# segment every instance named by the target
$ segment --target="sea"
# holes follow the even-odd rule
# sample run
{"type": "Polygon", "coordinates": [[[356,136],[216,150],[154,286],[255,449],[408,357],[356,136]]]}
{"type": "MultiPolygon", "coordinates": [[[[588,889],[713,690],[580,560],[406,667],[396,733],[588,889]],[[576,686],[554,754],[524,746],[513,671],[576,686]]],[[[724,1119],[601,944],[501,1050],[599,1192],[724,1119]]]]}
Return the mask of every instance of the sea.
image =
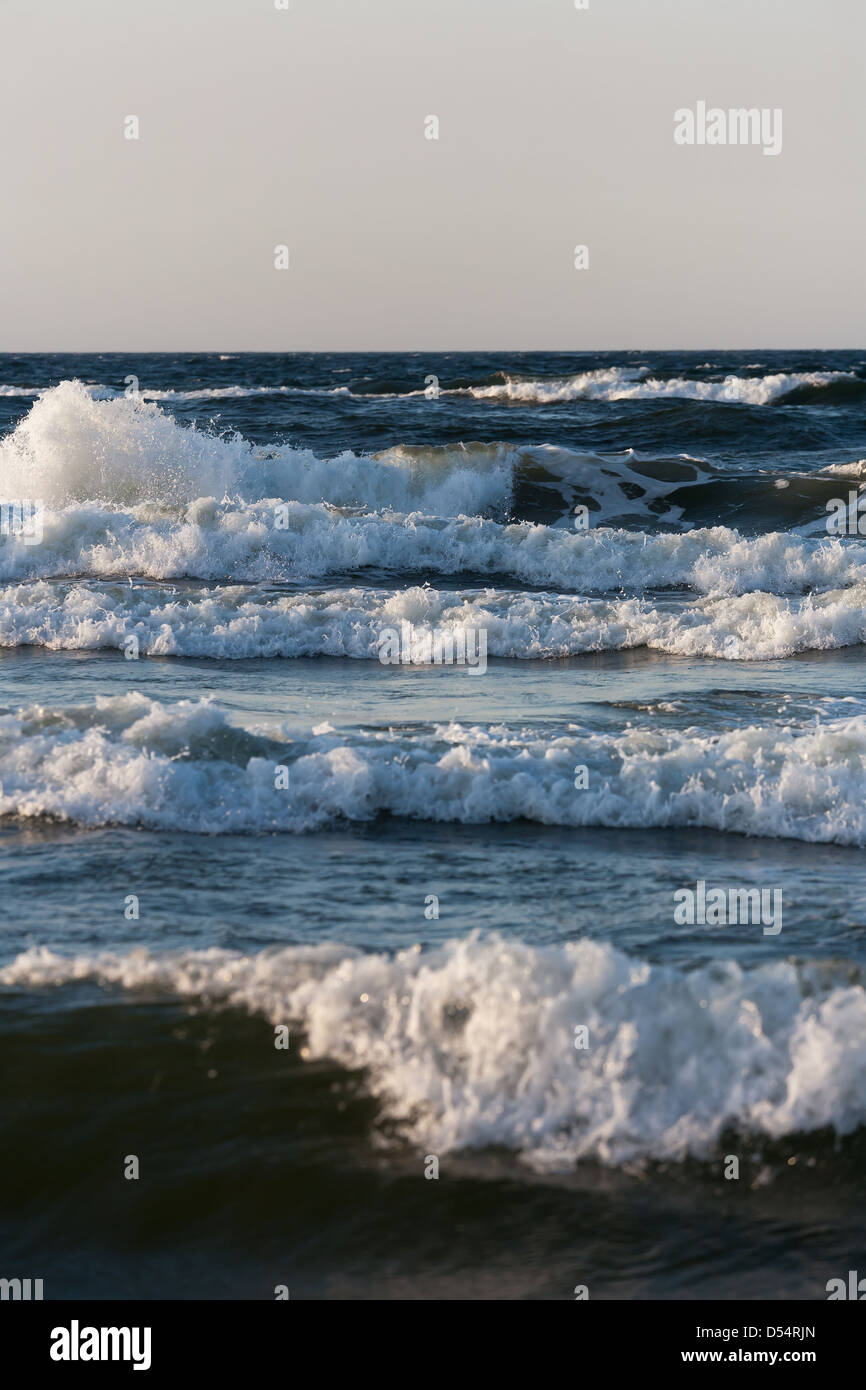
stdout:
{"type": "Polygon", "coordinates": [[[3,354],[0,370],[0,1276],[43,1279],[45,1298],[338,1300],[825,1299],[827,1281],[866,1267],[866,663],[866,557],[857,501],[866,481],[866,355],[853,351],[249,354],[3,354]],[[383,632],[399,636],[399,660],[384,659],[383,632]]]}

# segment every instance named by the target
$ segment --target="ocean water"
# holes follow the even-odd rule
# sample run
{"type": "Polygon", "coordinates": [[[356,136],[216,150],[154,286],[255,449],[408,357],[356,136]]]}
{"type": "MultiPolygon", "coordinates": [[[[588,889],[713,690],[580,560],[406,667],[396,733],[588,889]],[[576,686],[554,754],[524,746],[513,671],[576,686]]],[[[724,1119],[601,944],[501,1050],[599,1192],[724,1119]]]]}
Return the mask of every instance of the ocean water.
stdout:
{"type": "Polygon", "coordinates": [[[0,356],[0,1023],[3,1063],[0,1163],[0,1274],[45,1279],[45,1297],[273,1298],[277,1284],[298,1298],[570,1299],[582,1284],[593,1298],[815,1299],[863,1258],[862,1168],[866,1152],[866,549],[860,535],[827,530],[835,498],[849,504],[866,479],[866,358],[854,352],[750,353],[0,356]],[[700,884],[781,895],[781,917],[716,925],[684,920],[674,894],[700,884]],[[454,641],[484,633],[486,668],[421,661],[431,632],[454,641]],[[383,631],[409,632],[417,662],[380,662],[383,631]]]}

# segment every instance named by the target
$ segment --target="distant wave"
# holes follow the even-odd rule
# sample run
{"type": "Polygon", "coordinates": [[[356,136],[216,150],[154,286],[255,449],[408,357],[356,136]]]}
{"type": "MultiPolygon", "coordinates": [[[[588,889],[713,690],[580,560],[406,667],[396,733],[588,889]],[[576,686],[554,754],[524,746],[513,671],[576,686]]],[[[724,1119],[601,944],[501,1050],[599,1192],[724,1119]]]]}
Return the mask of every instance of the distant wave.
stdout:
{"type": "MultiPolygon", "coordinates": [[[[166,388],[148,388],[142,384],[137,393],[131,394],[124,388],[110,386],[106,384],[81,384],[93,400],[120,400],[124,399],[170,403],[188,401],[227,400],[251,397],[277,395],[320,396],[350,396],[354,394],[345,386],[330,388],[308,388],[279,385],[246,386],[241,384],[234,384],[218,387],[204,387],[181,390],[166,388]]],[[[28,387],[0,384],[0,397],[19,398],[33,398],[57,389],[57,385],[42,387],[28,387]]]]}
{"type": "Polygon", "coordinates": [[[690,970],[641,963],[606,943],[586,939],[546,947],[476,933],[432,949],[368,954],[335,943],[281,948],[251,955],[220,949],[64,956],[42,947],[29,949],[0,971],[0,986],[30,992],[86,980],[136,996],[166,994],[212,1010],[228,1005],[301,1030],[304,1060],[333,1059],[348,1069],[365,1071],[367,1088],[378,1100],[378,1118],[426,1154],[504,1145],[538,1171],[564,1171],[589,1158],[612,1166],[649,1159],[673,1161],[714,1156],[727,1131],[754,1142],[829,1129],[843,1136],[866,1124],[866,988],[850,967],[778,961],[747,969],[730,960],[690,970]],[[575,1048],[577,1025],[586,1027],[588,1047],[575,1048]]]}
{"type": "Polygon", "coordinates": [[[800,652],[866,644],[866,577],[850,587],[791,598],[760,591],[735,596],[674,601],[642,598],[580,598],[564,595],[487,589],[453,592],[415,586],[394,590],[355,587],[282,594],[243,585],[193,591],[114,584],[38,582],[0,588],[0,647],[41,646],[55,651],[114,649],[122,652],[133,637],[142,656],[235,659],[263,659],[325,656],[377,661],[381,634],[406,622],[417,661],[424,661],[424,642],[434,632],[468,640],[473,631],[484,630],[489,657],[531,660],[563,658],[593,652],[644,647],[673,654],[741,661],[780,659],[800,652]]]}
{"type": "Polygon", "coordinates": [[[698,826],[741,835],[866,846],[866,716],[859,714],[804,725],[756,725],[727,732],[647,729],[633,724],[617,733],[525,727],[440,725],[425,731],[243,728],[207,701],[163,704],[136,692],[120,697],[98,697],[92,704],[56,709],[38,706],[0,717],[0,814],[21,819],[57,819],[85,826],[126,825],[210,834],[309,832],[339,821],[364,822],[383,814],[416,820],[470,824],[527,820],[547,825],[633,828],[698,826]],[[276,786],[275,766],[289,767],[289,787],[276,786]],[[575,768],[588,768],[588,786],[576,787],[575,768]]]}
{"type": "Polygon", "coordinates": [[[832,371],[775,373],[745,377],[732,373],[714,381],[648,375],[644,369],[612,367],[555,378],[523,378],[505,375],[500,382],[465,388],[475,399],[547,404],[575,400],[623,401],[668,398],[736,404],[769,405],[785,401],[791,404],[821,399],[825,392],[841,386],[851,395],[866,396],[866,382],[852,373],[832,371]]]}
{"type": "MultiPolygon", "coordinates": [[[[367,390],[344,385],[333,387],[304,387],[290,384],[246,385],[240,383],[182,389],[149,387],[142,381],[139,399],[156,402],[214,401],[273,396],[343,397],[358,400],[428,400],[432,389],[440,396],[463,395],[477,400],[521,404],[551,404],[579,400],[610,401],[673,399],[766,406],[774,404],[845,403],[866,397],[866,380],[851,371],[772,372],[746,376],[716,368],[712,379],[665,376],[646,368],[613,366],[563,376],[527,377],[499,372],[484,382],[449,384],[446,376],[437,388],[422,384],[407,388],[397,382],[370,383],[367,390]]],[[[125,389],[104,384],[91,384],[85,388],[95,400],[125,399],[125,389]]],[[[0,385],[0,397],[35,397],[57,388],[0,385]]]]}

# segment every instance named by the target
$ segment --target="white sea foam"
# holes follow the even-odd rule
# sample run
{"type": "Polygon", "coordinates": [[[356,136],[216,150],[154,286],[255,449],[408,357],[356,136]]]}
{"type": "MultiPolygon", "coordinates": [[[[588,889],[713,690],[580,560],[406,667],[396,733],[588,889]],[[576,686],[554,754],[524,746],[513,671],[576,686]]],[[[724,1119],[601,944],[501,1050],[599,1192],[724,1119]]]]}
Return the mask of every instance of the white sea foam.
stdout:
{"type": "Polygon", "coordinates": [[[420,731],[243,729],[208,702],[164,704],[132,692],[124,697],[98,697],[92,704],[59,710],[40,706],[0,717],[0,815],[28,818],[53,817],[87,826],[121,824],[204,833],[306,832],[340,820],[365,821],[383,813],[410,819],[469,824],[526,820],[558,826],[660,827],[697,826],[752,836],[783,837],[812,842],[866,845],[866,717],[830,718],[807,727],[755,725],[718,734],[706,729],[670,730],[628,726],[620,732],[450,725],[420,731]],[[275,787],[275,765],[289,766],[290,787],[275,787]],[[575,768],[588,767],[588,787],[576,788],[575,768]]]}
{"type": "Polygon", "coordinates": [[[591,652],[642,647],[693,657],[715,657],[733,661],[774,659],[809,650],[827,650],[866,643],[866,580],[848,588],[793,599],[761,592],[732,597],[671,602],[642,599],[580,599],[565,595],[515,592],[492,589],[449,592],[418,585],[396,590],[357,587],[282,594],[241,585],[192,592],[92,583],[56,584],[40,581],[0,589],[0,647],[40,646],[54,650],[122,649],[133,636],[141,655],[232,659],[331,656],[378,660],[381,632],[408,622],[417,651],[433,629],[456,638],[484,629],[488,656],[519,659],[560,658],[591,652]]]}
{"type": "Polygon", "coordinates": [[[858,480],[866,479],[866,459],[831,465],[822,470],[823,474],[858,480]]]}
{"type": "Polygon", "coordinates": [[[88,980],[133,992],[164,993],[209,1006],[232,1005],[276,1023],[292,1022],[304,1029],[303,1059],[332,1058],[349,1069],[363,1069],[382,1118],[397,1122],[405,1137],[426,1152],[442,1153],[494,1145],[507,1146],[538,1170],[566,1170],[585,1158],[612,1164],[711,1156],[728,1129],[765,1141],[830,1127],[843,1136],[866,1123],[866,989],[844,969],[780,961],[746,970],[731,960],[687,971],[636,961],[607,944],[587,939],[544,947],[475,934],[426,952],[416,947],[394,954],[366,954],[334,943],[291,947],[249,955],[218,949],[159,954],[146,949],[70,957],[33,947],[0,971],[0,985],[23,990],[88,980]],[[588,1048],[574,1048],[575,1025],[588,1028],[588,1048]]]}
{"type": "Polygon", "coordinates": [[[182,390],[141,388],[141,395],[147,400],[169,402],[176,401],[215,400],[275,395],[302,396],[350,396],[354,394],[346,387],[324,388],[306,388],[283,385],[249,387],[240,385],[229,385],[224,387],[200,388],[182,390]]]}

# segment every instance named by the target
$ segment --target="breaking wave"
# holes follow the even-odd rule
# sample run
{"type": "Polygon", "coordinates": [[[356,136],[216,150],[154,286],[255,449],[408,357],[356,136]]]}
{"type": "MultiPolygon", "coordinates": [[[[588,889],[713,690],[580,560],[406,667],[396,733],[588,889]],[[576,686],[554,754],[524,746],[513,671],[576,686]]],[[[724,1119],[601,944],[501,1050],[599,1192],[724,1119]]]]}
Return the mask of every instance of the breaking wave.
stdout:
{"type": "Polygon", "coordinates": [[[334,943],[290,947],[249,955],[216,948],[163,954],[146,949],[65,957],[43,947],[28,950],[0,971],[0,986],[32,991],[87,980],[135,995],[163,993],[212,1008],[226,1005],[303,1029],[302,1058],[328,1058],[366,1074],[366,1085],[378,1101],[378,1120],[428,1153],[506,1145],[539,1171],[567,1170],[584,1158],[613,1164],[710,1157],[727,1131],[769,1141],[828,1128],[844,1136],[866,1123],[866,989],[849,967],[779,961],[746,970],[732,960],[688,970],[638,962],[608,944],[586,939],[542,947],[475,934],[426,952],[416,947],[393,954],[366,953],[334,943]],[[576,1026],[587,1028],[587,1047],[575,1047],[576,1026]]]}
{"type": "Polygon", "coordinates": [[[531,521],[566,529],[575,526],[575,508],[584,506],[589,526],[686,530],[723,521],[746,531],[826,527],[828,502],[842,491],[844,477],[859,478],[862,459],[835,465],[822,474],[731,473],[688,455],[649,457],[629,449],[613,454],[598,454],[554,445],[519,446],[498,442],[419,445],[401,444],[366,456],[346,450],[328,459],[288,444],[254,445],[239,434],[219,434],[179,423],[153,400],[121,396],[100,400],[78,382],[66,382],[40,396],[12,433],[0,440],[0,503],[29,497],[53,513],[84,502],[122,510],[146,505],[170,515],[203,499],[251,504],[272,500],[328,506],[347,513],[371,515],[384,512],[455,518],[472,515],[499,521],[531,521]]]}

